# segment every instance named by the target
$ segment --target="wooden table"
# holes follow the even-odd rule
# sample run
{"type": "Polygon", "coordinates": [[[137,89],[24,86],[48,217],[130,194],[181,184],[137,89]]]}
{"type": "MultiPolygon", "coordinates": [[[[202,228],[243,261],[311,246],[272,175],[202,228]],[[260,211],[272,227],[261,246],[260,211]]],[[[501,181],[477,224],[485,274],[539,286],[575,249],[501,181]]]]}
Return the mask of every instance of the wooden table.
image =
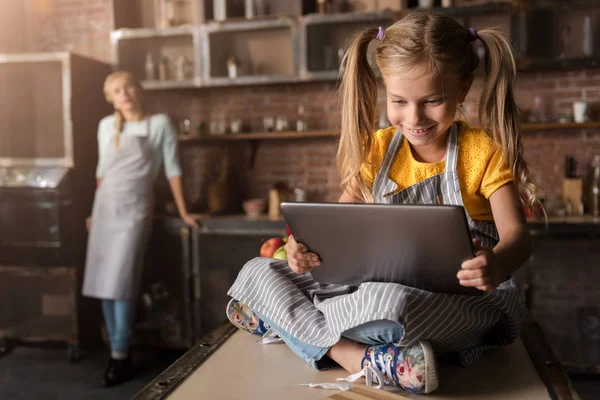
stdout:
{"type": "MultiPolygon", "coordinates": [[[[263,345],[255,342],[257,337],[238,330],[227,322],[209,334],[137,394],[134,400],[149,399],[188,400],[201,398],[222,399],[283,398],[287,400],[332,398],[351,399],[426,398],[401,391],[377,394],[360,383],[357,390],[370,390],[369,398],[365,394],[301,387],[298,383],[321,382],[335,382],[335,378],[348,376],[343,369],[316,371],[295,355],[283,344],[263,345]]],[[[440,376],[440,387],[433,393],[426,396],[427,400],[465,399],[479,400],[512,399],[574,399],[568,379],[561,366],[546,342],[540,327],[528,315],[524,320],[520,338],[512,344],[487,353],[473,367],[465,368],[455,365],[441,365],[439,370],[440,376]]]]}

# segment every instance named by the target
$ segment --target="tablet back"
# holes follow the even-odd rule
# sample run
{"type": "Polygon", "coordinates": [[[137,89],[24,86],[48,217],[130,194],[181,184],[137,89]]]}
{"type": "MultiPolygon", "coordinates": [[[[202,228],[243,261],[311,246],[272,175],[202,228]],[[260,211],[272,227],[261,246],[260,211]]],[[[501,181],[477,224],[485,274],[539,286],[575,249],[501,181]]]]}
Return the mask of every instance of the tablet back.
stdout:
{"type": "Polygon", "coordinates": [[[434,292],[471,295],[483,293],[477,289],[460,286],[456,275],[463,261],[473,257],[473,248],[463,207],[443,205],[406,205],[297,202],[299,203],[281,203],[282,212],[296,240],[304,244],[321,258],[321,265],[310,272],[318,282],[357,285],[364,282],[394,282],[434,292]]]}

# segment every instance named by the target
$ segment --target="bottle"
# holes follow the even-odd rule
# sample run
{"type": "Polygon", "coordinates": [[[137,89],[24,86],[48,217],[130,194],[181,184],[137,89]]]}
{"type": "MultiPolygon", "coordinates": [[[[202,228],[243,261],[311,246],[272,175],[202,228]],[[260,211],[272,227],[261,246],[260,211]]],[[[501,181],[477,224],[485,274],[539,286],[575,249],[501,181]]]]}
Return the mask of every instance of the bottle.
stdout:
{"type": "Polygon", "coordinates": [[[159,80],[164,81],[169,79],[169,62],[168,58],[164,57],[160,59],[159,68],[159,80]]]}
{"type": "Polygon", "coordinates": [[[256,5],[254,1],[255,0],[245,0],[245,18],[247,19],[251,19],[255,17],[256,15],[256,5]]]}
{"type": "Polygon", "coordinates": [[[152,57],[151,53],[147,53],[146,55],[145,68],[146,80],[151,81],[155,80],[156,79],[155,70],[155,64],[152,57]]]}
{"type": "Polygon", "coordinates": [[[304,108],[302,105],[298,107],[298,119],[296,123],[296,131],[299,132],[303,132],[307,130],[307,128],[304,115],[304,108]]]}
{"type": "Polygon", "coordinates": [[[594,47],[593,43],[594,35],[592,24],[592,17],[589,15],[585,15],[583,21],[583,35],[582,52],[584,56],[591,57],[593,54],[594,47]]]}
{"type": "Polygon", "coordinates": [[[173,0],[161,0],[161,8],[160,6],[161,14],[161,28],[167,28],[174,25],[174,7],[173,0]]]}
{"type": "Polygon", "coordinates": [[[591,199],[590,203],[591,207],[591,212],[594,217],[600,216],[600,179],[600,155],[595,155],[592,161],[591,195],[591,199]]]}
{"type": "Polygon", "coordinates": [[[222,21],[226,19],[227,17],[227,1],[225,0],[213,0],[213,11],[214,17],[213,19],[217,21],[222,21]]]}

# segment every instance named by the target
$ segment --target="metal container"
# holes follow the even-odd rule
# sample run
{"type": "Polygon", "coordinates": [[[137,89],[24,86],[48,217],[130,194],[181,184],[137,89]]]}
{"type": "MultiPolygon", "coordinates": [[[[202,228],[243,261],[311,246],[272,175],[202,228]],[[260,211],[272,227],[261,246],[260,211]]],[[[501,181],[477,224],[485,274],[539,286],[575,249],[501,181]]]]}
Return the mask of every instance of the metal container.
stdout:
{"type": "Polygon", "coordinates": [[[596,155],[593,159],[591,164],[592,168],[591,185],[590,189],[591,193],[591,199],[590,203],[591,207],[591,212],[594,217],[600,216],[599,208],[600,200],[600,155],[596,155]]]}

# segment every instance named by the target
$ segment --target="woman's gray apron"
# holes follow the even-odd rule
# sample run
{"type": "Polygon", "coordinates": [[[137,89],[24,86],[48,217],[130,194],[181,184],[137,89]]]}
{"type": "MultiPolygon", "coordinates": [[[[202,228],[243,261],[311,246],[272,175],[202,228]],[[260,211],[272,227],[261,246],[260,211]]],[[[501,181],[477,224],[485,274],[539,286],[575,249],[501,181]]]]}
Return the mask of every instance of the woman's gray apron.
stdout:
{"type": "MultiPolygon", "coordinates": [[[[291,271],[286,262],[263,258],[256,258],[246,263],[228,294],[246,304],[300,340],[315,346],[328,347],[336,343],[344,331],[370,321],[385,319],[397,321],[403,325],[405,333],[399,345],[406,346],[421,340],[429,340],[439,352],[458,352],[462,365],[469,365],[488,349],[514,341],[518,336],[523,311],[516,281],[512,278],[506,280],[496,290],[477,296],[452,295],[429,292],[395,283],[364,283],[357,287],[317,283],[309,273],[298,275],[291,271]]],[[[402,143],[403,135],[397,131],[388,149],[374,183],[373,194],[375,203],[407,204],[411,203],[463,205],[456,166],[458,154],[457,127],[455,123],[448,136],[445,172],[397,192],[398,186],[389,177],[390,168],[402,143]]],[[[472,237],[481,239],[484,246],[493,247],[498,241],[498,235],[493,222],[472,221],[467,214],[472,237]]]]}
{"type": "Polygon", "coordinates": [[[92,224],[88,240],[86,264],[83,287],[83,295],[105,299],[136,300],[138,295],[146,242],[152,221],[151,205],[153,150],[149,140],[150,128],[150,119],[148,119],[147,136],[119,135],[119,149],[115,149],[113,136],[106,153],[104,177],[100,186],[96,191],[92,214],[92,224]]]}

